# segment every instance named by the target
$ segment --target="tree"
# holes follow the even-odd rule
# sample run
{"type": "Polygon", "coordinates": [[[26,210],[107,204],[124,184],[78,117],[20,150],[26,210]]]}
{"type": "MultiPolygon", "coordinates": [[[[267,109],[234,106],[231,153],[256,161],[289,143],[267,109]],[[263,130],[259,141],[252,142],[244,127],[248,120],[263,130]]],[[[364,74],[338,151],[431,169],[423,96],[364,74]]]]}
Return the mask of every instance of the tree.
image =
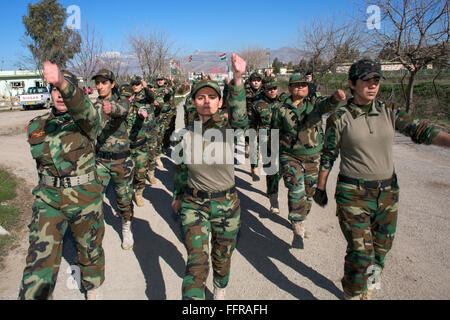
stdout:
{"type": "Polygon", "coordinates": [[[268,58],[268,52],[266,49],[259,47],[247,47],[247,48],[241,51],[239,55],[247,62],[247,69],[249,73],[257,71],[262,66],[267,64],[268,58]]]}
{"type": "Polygon", "coordinates": [[[172,48],[173,44],[170,40],[169,35],[163,31],[157,30],[156,29],[147,33],[143,33],[137,31],[127,37],[128,42],[130,47],[129,50],[138,60],[144,78],[150,78],[159,73],[164,73],[168,74],[170,69],[169,66],[169,61],[172,54],[172,48]]]}
{"type": "Polygon", "coordinates": [[[103,47],[103,41],[100,35],[97,34],[94,27],[91,28],[87,22],[81,31],[81,49],[68,64],[70,69],[75,74],[82,77],[87,84],[90,78],[94,73],[98,71],[99,67],[102,62],[100,57],[102,53],[103,47]]]}
{"type": "Polygon", "coordinates": [[[391,60],[400,62],[407,70],[409,75],[406,98],[406,112],[414,113],[413,93],[416,77],[418,72],[423,69],[429,64],[435,62],[443,61],[443,58],[448,57],[450,32],[449,31],[449,4],[447,0],[436,0],[432,1],[422,0],[366,0],[366,4],[378,6],[380,9],[383,28],[379,29],[374,29],[372,35],[374,48],[385,48],[379,53],[383,57],[388,56],[391,60]],[[388,44],[387,49],[385,44],[388,44]]]}
{"type": "Polygon", "coordinates": [[[23,17],[23,23],[26,29],[25,34],[25,40],[26,47],[30,50],[35,67],[42,75],[42,68],[43,62],[48,61],[58,64],[61,68],[65,68],[68,61],[72,59],[76,53],[80,52],[81,37],[78,33],[64,26],[67,15],[65,10],[57,0],[42,0],[38,3],[28,5],[28,14],[23,17]]]}
{"type": "Polygon", "coordinates": [[[327,19],[324,21],[316,19],[302,29],[298,31],[297,44],[298,48],[307,52],[309,57],[309,62],[315,79],[321,79],[324,75],[330,71],[334,71],[339,64],[346,62],[352,62],[359,57],[359,52],[356,48],[360,47],[363,34],[360,29],[360,25],[353,23],[347,23],[337,24],[334,19],[327,19]]]}

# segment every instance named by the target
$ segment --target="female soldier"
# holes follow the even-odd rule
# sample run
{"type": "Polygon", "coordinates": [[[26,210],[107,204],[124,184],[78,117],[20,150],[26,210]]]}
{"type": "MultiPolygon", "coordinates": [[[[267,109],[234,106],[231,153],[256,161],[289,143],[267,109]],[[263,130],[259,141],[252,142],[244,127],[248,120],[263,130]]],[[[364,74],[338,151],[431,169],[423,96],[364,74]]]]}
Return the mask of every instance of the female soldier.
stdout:
{"type": "MultiPolygon", "coordinates": [[[[182,286],[182,299],[205,299],[205,284],[209,269],[209,260],[208,243],[210,231],[212,235],[212,253],[214,276],[214,299],[224,299],[225,289],[229,280],[232,253],[236,245],[236,240],[240,225],[240,207],[234,179],[234,151],[229,162],[222,158],[217,161],[208,162],[206,158],[198,164],[183,163],[176,166],[174,198],[171,206],[176,213],[180,210],[184,240],[188,255],[186,271],[182,286]]],[[[220,86],[213,80],[203,80],[196,82],[192,91],[192,100],[197,112],[197,119],[203,123],[202,132],[220,131],[224,138],[226,129],[237,128],[245,129],[248,124],[248,119],[246,111],[245,93],[242,81],[242,75],[245,71],[246,65],[245,61],[237,55],[233,53],[232,58],[234,81],[229,100],[230,108],[229,122],[218,110],[222,103],[220,86]]],[[[220,150],[226,149],[229,142],[221,141],[217,143],[220,150]]],[[[192,126],[187,134],[192,137],[192,126]]],[[[188,142],[188,148],[193,146],[188,142]]],[[[231,143],[235,143],[233,137],[231,143]]],[[[192,148],[190,153],[194,154],[192,148]]]]}
{"type": "Polygon", "coordinates": [[[103,128],[101,133],[97,139],[96,149],[97,161],[97,172],[102,182],[103,187],[106,189],[111,179],[113,180],[117,198],[117,203],[122,221],[122,249],[127,250],[132,249],[134,242],[131,230],[131,223],[133,216],[133,205],[132,201],[133,191],[133,162],[131,157],[129,137],[127,127],[128,102],[125,98],[121,98],[115,87],[115,77],[112,71],[102,69],[95,75],[92,78],[95,82],[99,95],[94,105],[101,115],[103,128]]]}
{"type": "MultiPolygon", "coordinates": [[[[339,102],[345,100],[345,94],[342,90],[338,90],[331,96],[308,99],[308,83],[305,76],[299,74],[295,74],[290,77],[288,90],[291,95],[283,101],[280,107],[273,110],[272,121],[272,128],[279,129],[280,145],[280,161],[283,178],[288,191],[289,219],[292,225],[294,235],[292,243],[293,248],[304,249],[303,239],[305,232],[303,223],[306,219],[311,209],[318,175],[320,155],[323,144],[322,115],[337,108],[339,102]]],[[[275,204],[278,197],[275,193],[271,198],[275,204]]]]}
{"type": "Polygon", "coordinates": [[[51,92],[54,104],[51,113],[32,119],[28,126],[27,134],[33,158],[36,162],[39,178],[39,184],[33,191],[35,198],[30,226],[29,248],[19,294],[19,299],[48,299],[52,296],[62,256],[62,241],[67,228],[71,228],[78,250],[78,261],[81,273],[81,284],[87,292],[87,299],[97,299],[98,289],[104,281],[104,253],[102,247],[104,224],[102,208],[102,186],[96,178],[96,170],[94,145],[100,130],[100,117],[98,112],[78,87],[76,77],[67,72],[61,73],[56,65],[46,61],[44,65],[44,76],[52,88],[51,92]]]}
{"type": "Polygon", "coordinates": [[[374,270],[383,270],[386,253],[391,249],[396,229],[399,193],[399,188],[394,168],[392,154],[395,129],[411,137],[414,142],[450,146],[450,135],[413,118],[393,104],[386,104],[375,99],[380,88],[381,66],[372,60],[361,60],[351,66],[349,73],[349,83],[353,96],[347,103],[328,118],[317,189],[313,199],[322,206],[327,204],[326,187],[328,175],[337,157],[341,154],[340,172],[336,189],[337,214],[341,229],[348,243],[342,282],[345,299],[370,299],[373,289],[368,280],[374,270]]]}

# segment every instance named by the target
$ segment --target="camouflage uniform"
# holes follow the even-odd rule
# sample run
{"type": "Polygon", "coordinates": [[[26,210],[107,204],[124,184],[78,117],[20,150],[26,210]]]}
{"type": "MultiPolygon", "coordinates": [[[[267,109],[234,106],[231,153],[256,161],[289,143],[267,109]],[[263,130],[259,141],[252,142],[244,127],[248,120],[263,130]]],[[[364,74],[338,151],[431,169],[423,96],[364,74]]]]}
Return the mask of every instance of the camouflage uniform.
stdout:
{"type": "MultiPolygon", "coordinates": [[[[154,93],[155,99],[158,103],[158,107],[160,108],[160,112],[157,119],[158,137],[158,148],[157,153],[158,157],[162,152],[164,138],[166,131],[169,128],[170,122],[176,113],[175,109],[172,102],[171,103],[173,93],[170,88],[156,84],[155,88],[156,92],[154,93]],[[166,89],[169,93],[164,93],[166,89]]],[[[162,76],[158,76],[156,80],[163,79],[162,76]]]]}
{"type": "MultiPolygon", "coordinates": [[[[337,206],[337,214],[342,232],[348,242],[342,284],[346,297],[356,297],[366,292],[368,279],[371,274],[369,267],[376,266],[383,270],[386,255],[391,249],[395,234],[398,210],[399,188],[391,156],[395,129],[412,138],[413,142],[430,144],[440,131],[402,111],[395,104],[386,104],[376,100],[369,106],[357,106],[351,97],[346,105],[340,108],[328,118],[320,170],[328,173],[341,152],[341,167],[335,195],[337,206]],[[385,174],[373,169],[377,164],[384,167],[385,174]],[[353,169],[348,169],[347,162],[356,164],[352,165],[353,169]],[[376,161],[377,157],[381,157],[383,161],[376,161]],[[374,178],[364,179],[365,175],[374,178]],[[365,169],[360,170],[357,166],[365,169]]],[[[362,60],[350,68],[350,79],[359,78],[365,80],[364,76],[381,76],[381,68],[373,61],[362,60]]]]}
{"type": "MultiPolygon", "coordinates": [[[[102,246],[104,231],[104,224],[102,208],[102,187],[96,176],[95,152],[94,145],[101,127],[99,114],[86,95],[68,80],[66,89],[61,94],[68,109],[65,114],[56,114],[55,109],[50,113],[31,120],[28,126],[27,134],[32,156],[35,159],[39,176],[39,185],[33,189],[34,200],[31,222],[28,227],[30,231],[28,252],[18,299],[48,299],[52,296],[62,256],[62,241],[67,228],[71,229],[78,247],[78,264],[82,274],[81,285],[87,291],[100,287],[104,280],[104,254],[102,246]]],[[[73,84],[77,81],[72,78],[73,84]]]]}
{"type": "MultiPolygon", "coordinates": [[[[131,158],[130,145],[126,120],[129,106],[126,98],[113,94],[111,98],[107,100],[112,104],[112,111],[110,115],[103,113],[103,100],[99,97],[94,105],[102,118],[102,125],[103,129],[97,140],[96,150],[97,156],[97,172],[104,188],[106,189],[112,178],[117,196],[117,202],[121,217],[125,221],[131,221],[133,216],[133,203],[132,205],[134,168],[133,162],[131,158]]],[[[93,79],[100,75],[109,79],[115,81],[113,73],[107,70],[101,70],[93,79]]]]}
{"type": "MultiPolygon", "coordinates": [[[[316,97],[311,100],[304,100],[302,104],[297,106],[292,103],[291,97],[288,97],[281,106],[273,111],[272,124],[272,128],[279,129],[280,143],[280,158],[281,170],[288,193],[289,220],[292,222],[300,222],[305,220],[310,211],[312,204],[312,198],[316,188],[319,169],[320,153],[323,146],[323,139],[322,118],[323,114],[334,110],[339,104],[331,104],[331,97],[316,97]]],[[[289,83],[302,82],[307,82],[299,75],[293,75],[289,83]]]]}
{"type": "MultiPolygon", "coordinates": [[[[240,225],[240,203],[234,184],[234,164],[231,164],[232,186],[227,185],[226,190],[217,190],[217,183],[221,183],[213,177],[202,177],[208,180],[207,190],[199,190],[189,184],[195,174],[195,165],[188,165],[183,163],[176,166],[174,188],[174,200],[183,200],[180,212],[184,241],[188,255],[186,270],[182,286],[182,299],[205,299],[205,284],[209,270],[209,234],[212,234],[212,247],[211,254],[213,262],[214,278],[214,287],[219,288],[225,288],[228,284],[230,273],[231,255],[236,246],[236,241],[240,225]]],[[[245,107],[245,94],[243,85],[232,88],[230,96],[230,121],[226,120],[222,114],[217,113],[202,126],[203,132],[212,128],[224,131],[228,128],[246,128],[248,124],[248,119],[245,107]]],[[[215,164],[203,169],[212,170],[213,175],[221,170],[230,170],[230,165],[215,164]]],[[[204,84],[213,87],[220,94],[220,89],[217,82],[206,80],[197,83],[195,89],[204,84]]],[[[200,170],[200,175],[207,170],[200,170]]],[[[192,127],[188,128],[192,131],[192,127]]]]}
{"type": "Polygon", "coordinates": [[[154,166],[154,161],[150,160],[149,145],[154,145],[154,138],[149,144],[149,137],[152,130],[154,122],[154,107],[151,105],[145,90],[141,90],[138,94],[134,95],[130,103],[130,107],[127,119],[131,153],[134,165],[134,179],[133,186],[135,193],[144,190],[146,182],[146,176],[149,169],[149,163],[154,166]],[[138,114],[141,109],[147,111],[148,116],[145,118],[138,114]]]}
{"type": "MultiPolygon", "coordinates": [[[[253,103],[253,110],[254,120],[259,130],[271,130],[271,123],[273,111],[278,108],[287,99],[287,95],[284,93],[279,94],[275,99],[270,99],[267,95],[263,93],[260,99],[253,103]]],[[[280,176],[280,171],[276,175],[266,175],[267,196],[270,197],[270,196],[278,193],[278,188],[280,176]]],[[[267,77],[263,79],[263,90],[275,87],[279,86],[278,85],[277,79],[272,77],[267,77]]],[[[270,147],[271,143],[269,133],[268,136],[268,140],[264,142],[260,141],[260,144],[265,143],[270,147]]],[[[268,166],[267,164],[263,166],[266,168],[268,166]]],[[[268,148],[268,152],[270,153],[270,151],[268,148]]]]}
{"type": "MultiPolygon", "coordinates": [[[[255,90],[251,86],[244,91],[246,91],[247,109],[248,116],[249,122],[249,127],[257,131],[258,129],[258,123],[255,117],[254,110],[253,106],[256,101],[260,100],[263,96],[263,88],[261,84],[261,87],[255,90]]],[[[252,150],[252,152],[250,156],[251,168],[257,168],[259,163],[259,150],[258,137],[256,136],[253,142],[256,150],[252,150]]],[[[249,78],[249,83],[254,79],[258,78],[262,80],[264,78],[256,72],[251,74],[249,78]]],[[[249,147],[249,142],[250,136],[246,142],[246,146],[249,147]]]]}

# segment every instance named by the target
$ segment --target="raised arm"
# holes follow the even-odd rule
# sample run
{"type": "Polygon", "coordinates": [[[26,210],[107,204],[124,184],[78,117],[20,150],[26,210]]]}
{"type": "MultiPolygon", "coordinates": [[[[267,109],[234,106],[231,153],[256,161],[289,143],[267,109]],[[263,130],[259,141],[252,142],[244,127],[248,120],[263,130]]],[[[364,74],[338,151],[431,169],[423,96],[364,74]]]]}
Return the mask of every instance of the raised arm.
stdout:
{"type": "Polygon", "coordinates": [[[242,80],[242,76],[246,70],[246,63],[241,57],[234,53],[232,55],[232,67],[234,79],[234,84],[231,88],[230,92],[229,101],[228,99],[230,114],[229,118],[230,122],[230,125],[235,128],[246,129],[248,126],[248,117],[246,109],[246,99],[244,85],[242,80]]]}

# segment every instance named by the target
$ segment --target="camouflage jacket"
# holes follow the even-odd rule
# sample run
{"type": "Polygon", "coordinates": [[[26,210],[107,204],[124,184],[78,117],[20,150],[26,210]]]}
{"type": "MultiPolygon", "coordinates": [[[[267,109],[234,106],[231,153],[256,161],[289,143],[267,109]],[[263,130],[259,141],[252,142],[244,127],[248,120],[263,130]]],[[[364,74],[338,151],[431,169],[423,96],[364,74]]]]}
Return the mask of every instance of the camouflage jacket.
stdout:
{"type": "Polygon", "coordinates": [[[431,144],[440,130],[417,119],[402,110],[395,104],[391,103],[387,104],[376,100],[365,110],[353,103],[353,98],[350,98],[346,105],[339,108],[328,118],[323,151],[321,158],[321,171],[330,171],[341,150],[341,169],[346,166],[353,171],[366,171],[364,175],[378,174],[382,171],[386,171],[387,177],[391,176],[393,171],[392,148],[395,130],[410,137],[417,143],[431,144]],[[358,121],[360,126],[355,125],[358,121]]]}
{"type": "MultiPolygon", "coordinates": [[[[240,86],[233,86],[230,91],[229,106],[230,113],[229,116],[229,120],[226,120],[222,113],[218,112],[209,120],[205,124],[202,128],[204,131],[213,128],[222,129],[233,128],[246,130],[248,126],[248,116],[246,110],[246,102],[244,86],[242,83],[240,86]]],[[[175,200],[179,200],[183,199],[187,184],[189,172],[187,165],[182,163],[177,165],[175,170],[174,189],[173,197],[175,200]]],[[[187,128],[192,132],[193,128],[193,124],[187,128]]],[[[195,121],[200,121],[198,115],[196,115],[195,121]]]]}
{"type": "Polygon", "coordinates": [[[156,84],[156,92],[154,93],[155,99],[158,103],[161,110],[161,113],[165,113],[169,112],[173,110],[173,105],[172,100],[173,92],[171,88],[165,86],[159,87],[156,84]],[[167,94],[163,91],[168,90],[167,94]]]}
{"type": "Polygon", "coordinates": [[[52,111],[48,114],[34,118],[29,124],[27,128],[27,134],[32,156],[36,162],[37,170],[39,174],[58,177],[68,177],[81,176],[96,170],[94,145],[101,128],[101,120],[98,112],[89,99],[79,88],[74,86],[68,82],[66,89],[61,94],[69,111],[60,115],[55,115],[52,111]]]}
{"type": "Polygon", "coordinates": [[[304,100],[302,104],[297,106],[292,103],[291,97],[288,97],[283,104],[273,110],[271,127],[275,129],[279,129],[280,143],[280,153],[287,153],[293,155],[312,155],[317,154],[322,150],[323,141],[322,116],[326,113],[333,111],[337,108],[339,104],[331,104],[331,97],[322,97],[304,100]]]}
{"type": "Polygon", "coordinates": [[[130,107],[127,119],[129,137],[131,144],[136,144],[140,143],[146,139],[151,131],[155,125],[156,121],[155,112],[155,107],[151,100],[151,98],[144,89],[137,94],[133,98],[130,103],[130,107]],[[143,110],[147,111],[148,116],[145,118],[138,114],[139,110],[143,110]]]}
{"type": "Polygon", "coordinates": [[[102,121],[102,130],[97,139],[97,143],[96,147],[97,151],[105,152],[120,153],[128,151],[130,143],[128,133],[127,118],[129,106],[128,100],[124,97],[118,98],[115,94],[108,100],[112,106],[112,111],[110,115],[105,114],[103,110],[103,99],[98,98],[94,105],[101,117],[102,121]]]}
{"type": "Polygon", "coordinates": [[[258,90],[255,90],[251,87],[245,90],[247,106],[247,110],[249,121],[249,125],[253,127],[253,126],[256,122],[255,121],[255,115],[253,114],[254,110],[253,106],[256,101],[260,100],[263,96],[263,91],[261,86],[258,90]]]}
{"type": "Polygon", "coordinates": [[[274,109],[279,108],[282,103],[284,103],[287,98],[287,94],[283,93],[279,95],[274,99],[271,99],[264,94],[262,94],[261,98],[253,103],[252,110],[253,116],[253,122],[250,126],[259,128],[264,129],[270,129],[271,125],[272,115],[274,109]]]}

